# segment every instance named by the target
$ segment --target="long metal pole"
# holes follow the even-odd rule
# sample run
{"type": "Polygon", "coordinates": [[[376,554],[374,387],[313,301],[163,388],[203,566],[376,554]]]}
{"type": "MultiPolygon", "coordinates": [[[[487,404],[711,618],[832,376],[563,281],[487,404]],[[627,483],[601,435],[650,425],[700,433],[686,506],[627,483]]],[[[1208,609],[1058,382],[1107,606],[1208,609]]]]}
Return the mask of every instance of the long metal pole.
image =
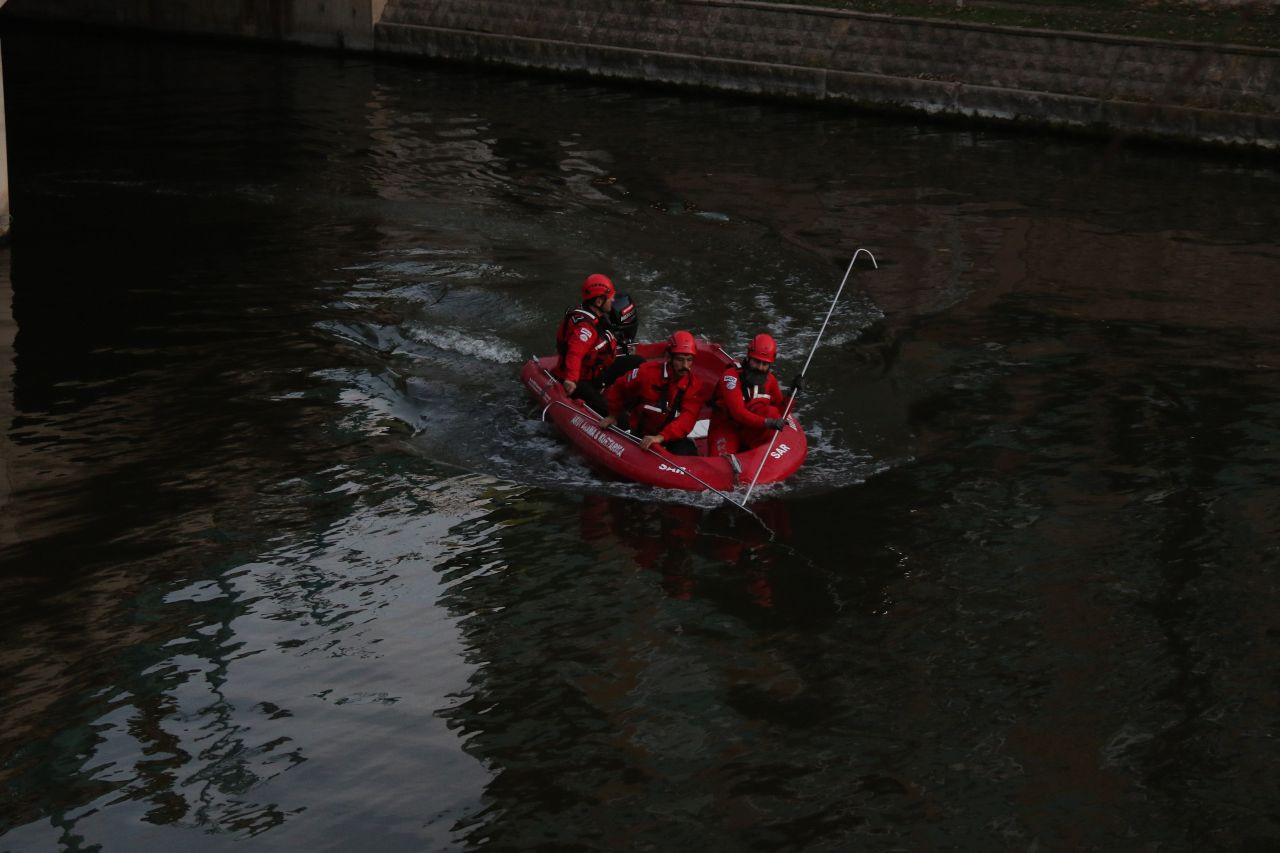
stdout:
{"type": "MultiPolygon", "coordinates": [[[[867,249],[859,248],[853,255],[846,271],[802,369],[799,375],[802,379],[808,369],[840,296],[860,254],[865,253],[870,258],[874,268],[879,269],[874,257],[867,249]]],[[[744,508],[757,482],[765,463],[768,459],[780,431],[774,431],[766,451],[761,457],[761,461],[745,495],[742,502],[744,508]]],[[[798,390],[793,388],[793,393],[788,399],[781,418],[785,421],[789,414],[798,390]]]]}

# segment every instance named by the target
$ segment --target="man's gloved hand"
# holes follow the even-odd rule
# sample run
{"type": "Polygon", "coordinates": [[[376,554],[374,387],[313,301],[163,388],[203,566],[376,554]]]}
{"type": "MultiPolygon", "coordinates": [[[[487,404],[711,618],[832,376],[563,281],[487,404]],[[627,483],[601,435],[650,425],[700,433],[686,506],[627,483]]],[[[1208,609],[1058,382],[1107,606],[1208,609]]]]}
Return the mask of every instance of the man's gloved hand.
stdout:
{"type": "Polygon", "coordinates": [[[803,374],[798,374],[792,379],[791,387],[786,396],[794,397],[799,392],[804,390],[804,379],[803,374]]]}
{"type": "Polygon", "coordinates": [[[775,430],[781,430],[785,425],[785,420],[782,418],[767,418],[765,421],[765,426],[775,430]]]}

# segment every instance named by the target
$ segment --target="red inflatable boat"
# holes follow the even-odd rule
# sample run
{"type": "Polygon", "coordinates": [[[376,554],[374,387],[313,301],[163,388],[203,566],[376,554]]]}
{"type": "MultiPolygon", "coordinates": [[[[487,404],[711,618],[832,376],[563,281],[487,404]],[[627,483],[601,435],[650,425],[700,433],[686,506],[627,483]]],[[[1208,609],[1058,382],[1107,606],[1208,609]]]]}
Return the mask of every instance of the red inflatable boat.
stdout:
{"type": "MultiPolygon", "coordinates": [[[[736,453],[737,471],[729,457],[706,457],[705,421],[710,413],[706,406],[699,415],[699,427],[692,434],[700,456],[673,456],[660,446],[643,450],[636,437],[617,428],[601,429],[599,416],[581,401],[569,399],[560,382],[550,374],[558,359],[553,356],[527,360],[521,372],[522,382],[542,407],[543,419],[551,421],[592,466],[618,478],[658,487],[694,491],[710,489],[725,491],[748,486],[754,478],[758,485],[783,480],[799,469],[808,451],[805,433],[793,414],[787,418],[787,425],[779,431],[771,449],[767,444],[736,453]]],[[[693,370],[705,388],[713,388],[733,359],[714,343],[698,340],[693,370]]],[[[666,358],[666,342],[635,345],[634,351],[648,359],[666,358]]]]}

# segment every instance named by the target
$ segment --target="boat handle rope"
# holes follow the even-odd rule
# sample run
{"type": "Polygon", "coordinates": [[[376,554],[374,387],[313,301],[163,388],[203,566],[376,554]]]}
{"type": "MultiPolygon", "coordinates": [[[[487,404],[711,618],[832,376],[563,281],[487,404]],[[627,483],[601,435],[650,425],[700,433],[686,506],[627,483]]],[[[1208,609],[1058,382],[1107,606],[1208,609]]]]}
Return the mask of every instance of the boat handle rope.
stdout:
{"type": "MultiPolygon", "coordinates": [[[[669,455],[662,454],[651,448],[644,448],[640,439],[615,425],[611,425],[606,429],[621,436],[661,460],[665,464],[675,468],[721,498],[725,502],[750,515],[769,533],[772,541],[775,533],[761,517],[742,503],[736,501],[728,494],[716,488],[677,462],[669,455]]],[[[597,426],[602,426],[602,420],[593,412],[584,408],[576,407],[560,400],[552,400],[543,411],[543,420],[551,407],[558,405],[566,408],[573,412],[592,418],[597,426]]]]}

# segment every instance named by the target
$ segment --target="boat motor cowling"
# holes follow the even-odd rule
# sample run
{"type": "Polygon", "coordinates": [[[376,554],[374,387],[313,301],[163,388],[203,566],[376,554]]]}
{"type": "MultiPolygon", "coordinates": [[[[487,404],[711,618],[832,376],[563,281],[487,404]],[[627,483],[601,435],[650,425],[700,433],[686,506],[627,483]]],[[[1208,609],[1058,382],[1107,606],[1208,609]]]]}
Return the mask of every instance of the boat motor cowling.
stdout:
{"type": "Polygon", "coordinates": [[[622,346],[628,348],[634,343],[638,329],[638,323],[639,319],[637,306],[628,294],[620,294],[615,297],[612,309],[609,315],[609,327],[622,346]]]}

